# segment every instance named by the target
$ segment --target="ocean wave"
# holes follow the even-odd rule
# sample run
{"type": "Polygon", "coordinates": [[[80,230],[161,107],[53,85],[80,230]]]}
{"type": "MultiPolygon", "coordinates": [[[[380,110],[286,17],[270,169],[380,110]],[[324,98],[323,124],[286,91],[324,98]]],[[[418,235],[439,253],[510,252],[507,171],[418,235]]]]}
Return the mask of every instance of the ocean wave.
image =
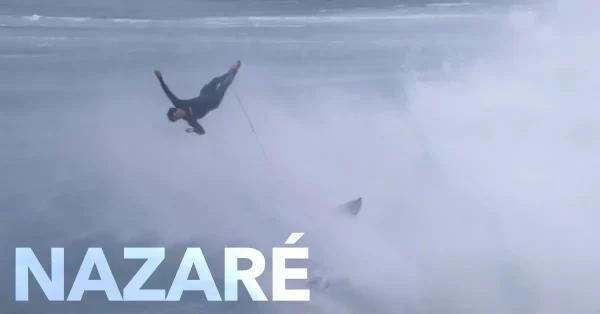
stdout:
{"type": "Polygon", "coordinates": [[[426,4],[426,6],[431,7],[457,7],[472,6],[476,6],[480,5],[479,3],[465,2],[458,2],[456,3],[436,3],[426,4]]]}
{"type": "Polygon", "coordinates": [[[0,15],[0,24],[4,27],[51,26],[58,27],[122,27],[126,26],[137,27],[165,26],[174,27],[299,27],[313,24],[342,23],[349,23],[369,21],[374,21],[450,19],[469,19],[486,18],[490,15],[486,13],[410,13],[400,11],[396,12],[364,13],[347,14],[335,13],[299,16],[253,16],[213,17],[182,19],[144,19],[76,17],[42,16],[36,14],[29,16],[14,16],[0,15]]]}
{"type": "Polygon", "coordinates": [[[143,19],[137,19],[115,18],[104,18],[82,17],[53,16],[42,16],[35,14],[30,16],[0,16],[0,20],[18,20],[32,22],[54,21],[75,22],[79,23],[92,22],[99,22],[128,23],[147,23],[155,20],[143,19]]]}

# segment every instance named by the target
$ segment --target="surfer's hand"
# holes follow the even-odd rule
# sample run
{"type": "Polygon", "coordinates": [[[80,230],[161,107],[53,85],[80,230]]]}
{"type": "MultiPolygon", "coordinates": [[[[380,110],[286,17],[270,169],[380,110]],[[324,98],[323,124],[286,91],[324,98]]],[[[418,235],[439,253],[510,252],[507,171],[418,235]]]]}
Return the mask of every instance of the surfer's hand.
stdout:
{"type": "Polygon", "coordinates": [[[204,129],[200,127],[201,128],[190,128],[186,129],[186,132],[191,133],[195,133],[200,135],[204,135],[205,133],[204,129]]]}
{"type": "Polygon", "coordinates": [[[162,78],[162,74],[161,71],[157,70],[154,70],[154,73],[157,78],[160,79],[162,78]]]}

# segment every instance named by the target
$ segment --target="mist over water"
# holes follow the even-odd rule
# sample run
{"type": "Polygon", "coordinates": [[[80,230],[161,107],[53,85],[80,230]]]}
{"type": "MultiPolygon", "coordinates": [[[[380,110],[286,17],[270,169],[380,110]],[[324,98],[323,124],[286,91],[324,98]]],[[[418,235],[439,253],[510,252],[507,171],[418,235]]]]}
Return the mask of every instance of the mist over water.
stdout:
{"type": "MultiPolygon", "coordinates": [[[[435,217],[424,220],[427,238],[435,240],[431,245],[424,244],[427,262],[437,256],[445,260],[432,265],[438,269],[425,274],[442,294],[466,309],[478,310],[559,312],[564,311],[593,312],[599,307],[591,291],[596,289],[598,254],[595,250],[597,197],[592,188],[599,179],[597,163],[597,143],[598,127],[594,117],[598,111],[593,101],[598,93],[592,86],[598,81],[598,63],[595,57],[597,32],[588,17],[582,13],[598,6],[592,3],[558,3],[557,10],[539,13],[516,10],[509,16],[503,35],[499,37],[504,46],[493,57],[474,62],[451,79],[433,83],[417,82],[410,90],[411,117],[417,121],[428,138],[436,162],[440,163],[446,179],[458,200],[420,208],[435,217]]],[[[423,198],[440,197],[438,193],[417,196],[423,198]]]]}
{"type": "MultiPolygon", "coordinates": [[[[106,305],[100,292],[79,305],[14,304],[14,246],[39,247],[46,266],[50,246],[65,246],[77,262],[89,246],[110,247],[109,260],[119,272],[132,265],[122,262],[122,246],[168,245],[174,252],[166,267],[174,274],[185,246],[205,246],[217,265],[223,245],[245,245],[265,249],[283,244],[290,232],[307,232],[301,243],[311,248],[311,260],[320,265],[309,273],[325,272],[332,285],[325,291],[313,291],[311,304],[267,306],[272,312],[347,313],[593,313],[600,307],[597,298],[600,256],[596,248],[599,195],[593,190],[600,178],[597,106],[599,24],[593,13],[600,5],[591,1],[558,1],[518,7],[388,9],[254,20],[242,17],[229,19],[227,26],[214,26],[211,19],[135,23],[99,18],[68,20],[5,14],[0,35],[0,66],[4,74],[0,123],[2,148],[1,215],[3,302],[20,313],[53,312],[189,312],[193,311],[264,312],[263,305],[207,305],[192,301],[202,294],[191,294],[183,304],[151,305],[106,305]],[[151,71],[160,68],[168,85],[182,98],[194,96],[211,77],[220,74],[237,58],[245,62],[221,107],[199,122],[206,128],[206,136],[190,136],[182,123],[168,124],[165,115],[168,103],[151,71]],[[336,205],[362,195],[364,209],[356,219],[344,219],[331,211],[336,205]],[[236,94],[252,119],[258,136],[252,132],[236,100],[236,94]],[[263,144],[269,160],[263,158],[257,140],[263,144]]],[[[168,288],[172,280],[166,271],[161,285],[168,288]]]]}

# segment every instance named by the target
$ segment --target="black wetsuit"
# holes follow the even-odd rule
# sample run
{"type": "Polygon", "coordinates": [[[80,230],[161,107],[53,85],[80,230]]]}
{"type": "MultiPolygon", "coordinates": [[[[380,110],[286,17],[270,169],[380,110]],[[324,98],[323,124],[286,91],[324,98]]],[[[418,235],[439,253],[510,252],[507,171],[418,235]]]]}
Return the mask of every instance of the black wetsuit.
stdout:
{"type": "Polygon", "coordinates": [[[194,132],[200,134],[204,134],[204,130],[197,120],[204,117],[211,111],[219,107],[227,89],[231,84],[238,70],[230,70],[230,71],[220,76],[214,78],[201,89],[199,96],[189,99],[180,99],[173,94],[161,77],[159,81],[164,92],[175,107],[185,110],[186,112],[184,119],[190,126],[194,128],[194,132]]]}

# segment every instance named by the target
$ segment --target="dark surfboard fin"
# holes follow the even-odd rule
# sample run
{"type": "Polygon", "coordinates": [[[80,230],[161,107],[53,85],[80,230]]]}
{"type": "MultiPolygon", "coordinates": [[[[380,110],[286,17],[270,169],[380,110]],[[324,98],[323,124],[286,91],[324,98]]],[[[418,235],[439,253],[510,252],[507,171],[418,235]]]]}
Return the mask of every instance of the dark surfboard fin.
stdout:
{"type": "Polygon", "coordinates": [[[362,197],[358,198],[350,201],[339,206],[337,210],[342,212],[343,213],[348,215],[357,216],[359,213],[362,207],[362,197]]]}

